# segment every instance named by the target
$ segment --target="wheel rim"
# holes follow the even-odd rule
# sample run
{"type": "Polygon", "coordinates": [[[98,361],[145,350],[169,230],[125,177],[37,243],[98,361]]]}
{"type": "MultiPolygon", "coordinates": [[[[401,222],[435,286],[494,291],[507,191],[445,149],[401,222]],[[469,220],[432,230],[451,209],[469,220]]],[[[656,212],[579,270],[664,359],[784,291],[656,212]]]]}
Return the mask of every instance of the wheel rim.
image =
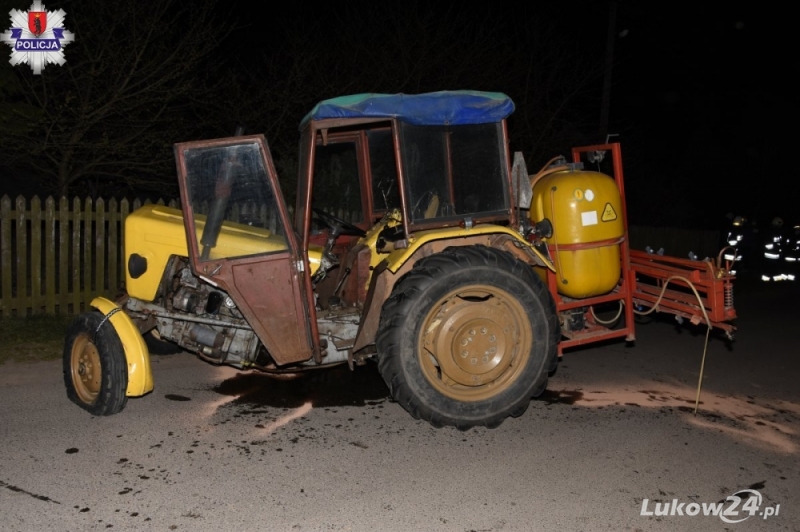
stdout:
{"type": "Polygon", "coordinates": [[[71,371],[74,387],[80,400],[88,404],[94,403],[101,389],[102,370],[99,353],[96,346],[88,335],[82,334],[76,338],[71,351],[71,371]]]}
{"type": "Polygon", "coordinates": [[[436,302],[424,320],[419,339],[419,362],[426,379],[439,391],[448,397],[461,401],[479,401],[493,397],[503,392],[519,377],[529,360],[533,339],[530,322],[526,312],[515,296],[491,285],[473,285],[452,291],[436,302]]]}

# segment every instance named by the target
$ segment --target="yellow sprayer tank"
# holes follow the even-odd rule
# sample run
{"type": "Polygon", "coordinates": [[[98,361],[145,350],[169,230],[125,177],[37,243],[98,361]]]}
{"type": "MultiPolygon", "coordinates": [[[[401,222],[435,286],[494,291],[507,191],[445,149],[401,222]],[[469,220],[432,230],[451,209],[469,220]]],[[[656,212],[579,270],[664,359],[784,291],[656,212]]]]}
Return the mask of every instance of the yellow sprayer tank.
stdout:
{"type": "Polygon", "coordinates": [[[533,222],[549,219],[553,227],[553,236],[546,240],[555,265],[558,292],[565,296],[578,299],[605,294],[617,286],[621,274],[620,247],[625,231],[620,192],[615,182],[611,177],[598,172],[579,170],[563,170],[546,175],[534,184],[530,215],[533,222]]]}

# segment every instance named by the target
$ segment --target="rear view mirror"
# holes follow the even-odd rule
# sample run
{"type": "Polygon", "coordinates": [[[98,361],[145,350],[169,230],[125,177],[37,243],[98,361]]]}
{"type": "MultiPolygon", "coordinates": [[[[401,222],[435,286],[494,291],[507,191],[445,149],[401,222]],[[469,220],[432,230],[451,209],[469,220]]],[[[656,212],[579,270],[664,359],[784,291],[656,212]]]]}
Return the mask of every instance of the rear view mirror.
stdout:
{"type": "Polygon", "coordinates": [[[532,198],[532,191],[528,174],[524,158],[521,152],[515,152],[511,172],[511,178],[514,195],[516,199],[517,207],[521,209],[530,209],[532,198]]]}

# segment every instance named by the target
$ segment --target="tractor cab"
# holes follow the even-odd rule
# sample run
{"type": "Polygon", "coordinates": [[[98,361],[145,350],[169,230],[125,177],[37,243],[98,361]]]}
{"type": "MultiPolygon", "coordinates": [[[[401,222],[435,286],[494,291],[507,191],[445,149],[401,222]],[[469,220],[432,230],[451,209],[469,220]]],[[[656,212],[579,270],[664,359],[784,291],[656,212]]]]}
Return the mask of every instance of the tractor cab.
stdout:
{"type": "Polygon", "coordinates": [[[342,267],[333,284],[335,295],[322,283],[318,304],[324,308],[331,294],[335,303],[359,306],[364,303],[371,269],[391,251],[408,246],[415,233],[450,227],[463,227],[485,222],[508,225],[512,217],[505,118],[513,111],[513,103],[505,95],[461,91],[412,96],[367,94],[337,98],[319,103],[301,122],[300,162],[295,227],[303,242],[303,249],[314,249],[315,245],[326,245],[342,267]],[[351,253],[355,242],[376,226],[380,228],[372,261],[356,263],[358,251],[351,253]]]}
{"type": "Polygon", "coordinates": [[[307,202],[351,212],[358,211],[368,225],[379,220],[385,212],[399,207],[404,215],[403,228],[412,230],[458,225],[467,216],[487,221],[509,220],[510,204],[508,192],[508,158],[505,119],[513,110],[513,102],[503,95],[491,93],[464,93],[442,92],[418,96],[368,94],[331,99],[320,103],[301,122],[300,176],[297,218],[299,228],[307,202]]]}

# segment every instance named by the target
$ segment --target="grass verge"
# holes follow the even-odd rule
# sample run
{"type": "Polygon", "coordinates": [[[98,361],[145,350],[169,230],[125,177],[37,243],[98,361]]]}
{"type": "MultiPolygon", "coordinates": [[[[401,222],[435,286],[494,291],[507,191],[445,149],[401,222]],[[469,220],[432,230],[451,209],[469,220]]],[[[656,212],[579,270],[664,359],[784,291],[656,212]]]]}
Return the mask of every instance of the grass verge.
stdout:
{"type": "Polygon", "coordinates": [[[12,359],[16,362],[32,362],[59,359],[62,355],[66,331],[73,318],[72,316],[34,316],[30,317],[8,317],[0,318],[0,337],[4,343],[0,351],[0,366],[12,359]]]}

